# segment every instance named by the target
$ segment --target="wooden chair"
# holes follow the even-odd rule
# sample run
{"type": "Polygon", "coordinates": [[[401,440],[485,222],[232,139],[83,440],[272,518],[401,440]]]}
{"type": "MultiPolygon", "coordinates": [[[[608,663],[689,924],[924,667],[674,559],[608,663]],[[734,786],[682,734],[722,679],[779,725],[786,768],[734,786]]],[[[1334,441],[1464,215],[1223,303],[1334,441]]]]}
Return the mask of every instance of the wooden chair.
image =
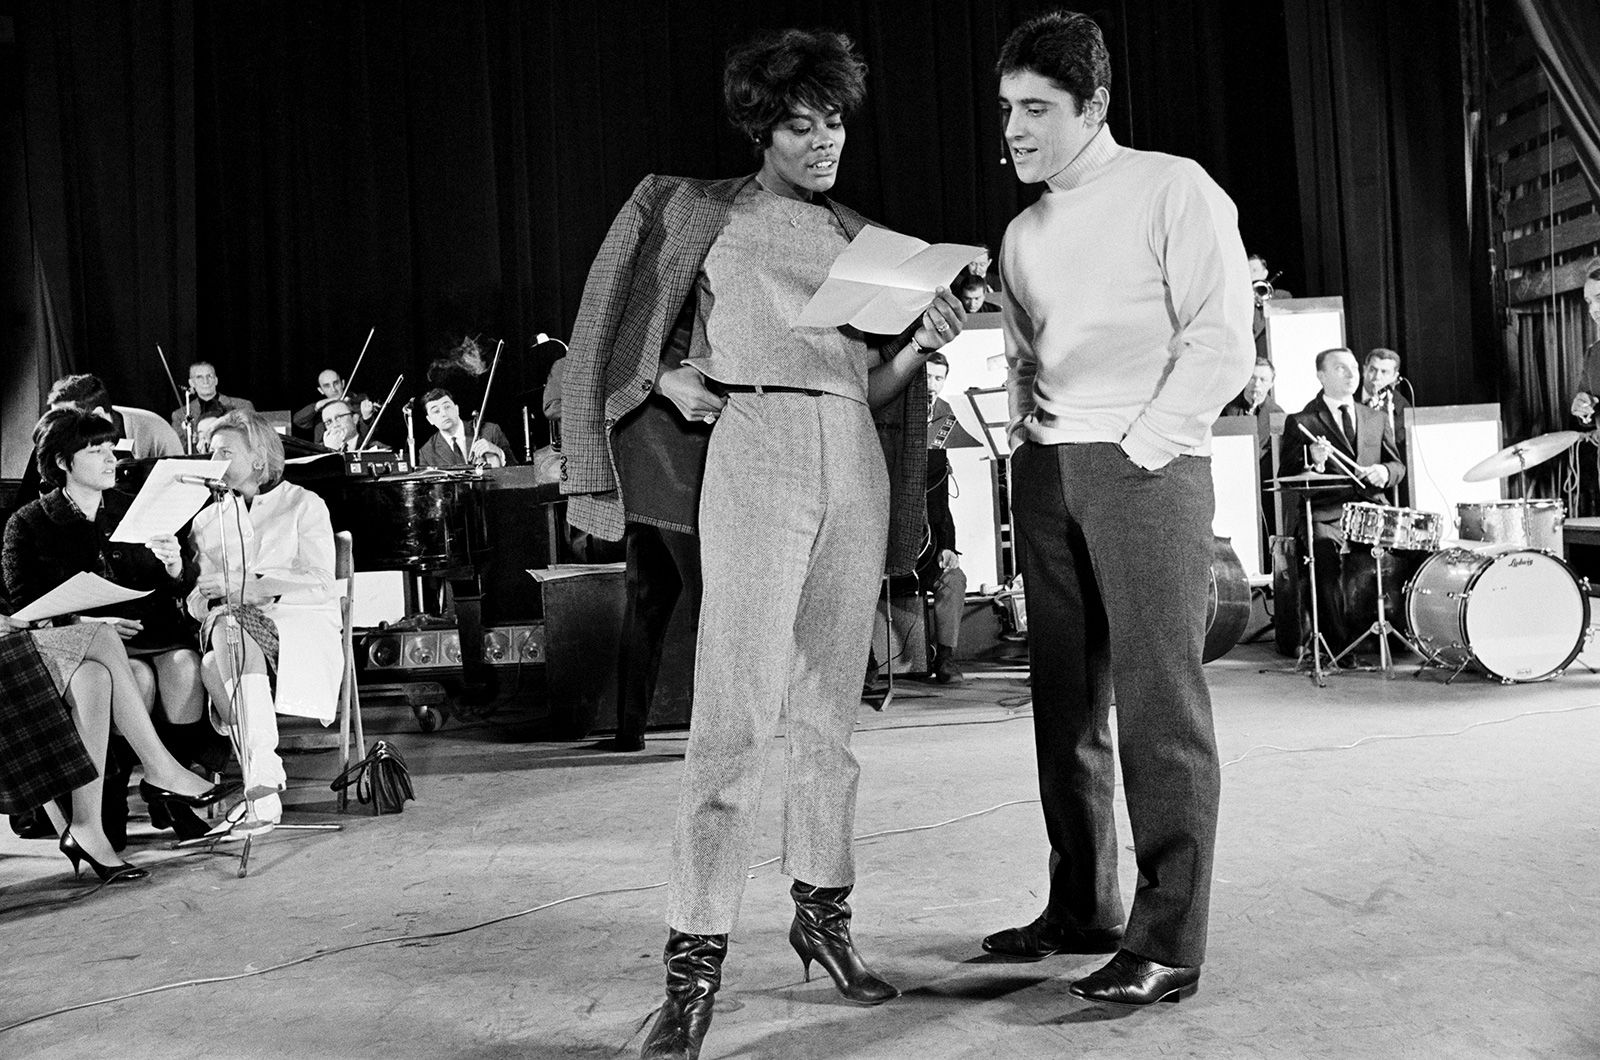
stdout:
{"type": "MultiPolygon", "coordinates": [[[[357,758],[364,752],[365,740],[353,643],[353,622],[355,586],[352,534],[347,530],[335,534],[335,577],[341,584],[341,646],[343,657],[343,669],[337,703],[339,734],[324,730],[280,733],[279,747],[288,750],[315,750],[337,745],[340,753],[339,772],[343,772],[352,762],[351,743],[352,727],[357,758]]],[[[340,788],[338,795],[339,812],[347,812],[349,797],[348,788],[340,788]]]]}

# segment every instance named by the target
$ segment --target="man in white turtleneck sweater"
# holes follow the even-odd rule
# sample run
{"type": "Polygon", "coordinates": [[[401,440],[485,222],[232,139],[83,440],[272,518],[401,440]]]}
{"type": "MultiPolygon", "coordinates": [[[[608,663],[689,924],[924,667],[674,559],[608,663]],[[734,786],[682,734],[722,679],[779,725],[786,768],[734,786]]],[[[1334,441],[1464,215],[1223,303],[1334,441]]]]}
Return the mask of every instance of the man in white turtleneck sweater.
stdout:
{"type": "Polygon", "coordinates": [[[1041,800],[1052,851],[1048,905],[1034,922],[986,937],[989,952],[1032,961],[1057,953],[1115,953],[1110,962],[1069,989],[1090,1002],[1132,1006],[1178,1000],[1196,991],[1204,955],[1220,781],[1209,696],[1201,665],[1212,546],[1211,422],[1249,378],[1254,358],[1248,266],[1233,203],[1193,160],[1120,147],[1105,126],[1111,69],[1099,28],[1087,16],[1059,13],[1037,17],[1011,34],[998,61],[1008,154],[1021,181],[1048,184],[1048,192],[1009,225],[1002,253],[1014,511],[1026,588],[1041,800]],[[1140,881],[1125,923],[1117,879],[1113,751],[1108,717],[1114,688],[1126,800],[1140,881]]]}

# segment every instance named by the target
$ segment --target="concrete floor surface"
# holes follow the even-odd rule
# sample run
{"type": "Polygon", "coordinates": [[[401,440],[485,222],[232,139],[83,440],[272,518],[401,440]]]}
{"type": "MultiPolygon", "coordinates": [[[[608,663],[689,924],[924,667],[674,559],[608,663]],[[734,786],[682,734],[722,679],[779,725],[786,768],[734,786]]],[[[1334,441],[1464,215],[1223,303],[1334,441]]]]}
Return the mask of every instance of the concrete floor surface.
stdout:
{"type": "MultiPolygon", "coordinates": [[[[787,881],[772,863],[753,868],[705,1053],[710,1058],[1205,1057],[1600,1057],[1600,678],[1579,668],[1551,683],[1502,687],[1477,677],[1338,675],[1321,691],[1305,678],[1257,672],[1284,661],[1255,645],[1209,666],[1224,772],[1209,955],[1199,994],[1181,1004],[1117,1017],[1068,996],[1067,985],[1104,958],[1057,957],[1035,964],[994,963],[979,950],[982,934],[1031,919],[1041,907],[1046,863],[1025,682],[1015,672],[989,671],[954,689],[908,683],[883,715],[864,709],[854,747],[863,767],[856,832],[860,835],[854,933],[870,962],[906,996],[873,1010],[847,1005],[825,979],[805,983],[787,940],[787,881]]],[[[418,800],[397,816],[333,815],[330,754],[291,757],[290,821],[343,820],[342,833],[272,834],[257,843],[250,877],[236,880],[231,857],[176,851],[141,826],[127,854],[155,871],[151,881],[87,892],[51,844],[0,835],[0,1023],[184,980],[244,976],[85,1008],[0,1032],[0,1057],[561,1057],[635,1056],[662,988],[664,878],[684,733],[653,734],[645,754],[614,756],[567,744],[525,742],[511,717],[420,735],[402,714],[373,714],[410,760],[418,800]],[[326,951],[398,937],[256,975],[249,973],[326,951]]],[[[756,862],[778,854],[782,740],[775,741],[756,862]]],[[[1124,817],[1123,888],[1131,899],[1134,866],[1124,817]]]]}

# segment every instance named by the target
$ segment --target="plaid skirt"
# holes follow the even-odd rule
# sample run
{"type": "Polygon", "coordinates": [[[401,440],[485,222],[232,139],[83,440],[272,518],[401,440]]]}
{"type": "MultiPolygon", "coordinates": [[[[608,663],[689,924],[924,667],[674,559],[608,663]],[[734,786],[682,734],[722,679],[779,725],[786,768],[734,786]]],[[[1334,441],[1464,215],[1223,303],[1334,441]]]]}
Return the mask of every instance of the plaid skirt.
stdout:
{"type": "Polygon", "coordinates": [[[37,640],[61,640],[53,628],[0,637],[0,812],[23,813],[94,780],[100,772],[83,745],[53,675],[42,658],[37,640]]]}
{"type": "Polygon", "coordinates": [[[200,641],[201,645],[211,645],[214,626],[224,615],[233,614],[243,629],[262,651],[267,661],[269,674],[275,680],[279,664],[279,638],[275,623],[254,604],[228,604],[217,607],[208,613],[201,626],[200,641]]]}

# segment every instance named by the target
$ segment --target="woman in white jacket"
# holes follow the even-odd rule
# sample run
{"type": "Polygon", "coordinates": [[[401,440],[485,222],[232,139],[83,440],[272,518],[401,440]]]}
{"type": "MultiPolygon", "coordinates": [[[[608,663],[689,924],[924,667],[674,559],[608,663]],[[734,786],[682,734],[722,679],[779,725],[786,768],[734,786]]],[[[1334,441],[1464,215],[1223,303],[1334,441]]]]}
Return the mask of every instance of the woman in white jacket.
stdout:
{"type": "Polygon", "coordinates": [[[190,535],[200,568],[188,602],[191,613],[202,621],[203,677],[211,699],[214,724],[225,733],[242,717],[241,732],[234,733],[248,799],[261,822],[278,823],[286,777],[278,754],[276,713],[315,718],[325,724],[333,720],[342,668],[340,598],[334,576],[334,539],[327,506],[317,495],[282,480],[284,457],[281,441],[266,420],[254,412],[235,410],[219,419],[209,439],[212,455],[230,461],[224,477],[230,491],[195,516],[190,535]]]}

